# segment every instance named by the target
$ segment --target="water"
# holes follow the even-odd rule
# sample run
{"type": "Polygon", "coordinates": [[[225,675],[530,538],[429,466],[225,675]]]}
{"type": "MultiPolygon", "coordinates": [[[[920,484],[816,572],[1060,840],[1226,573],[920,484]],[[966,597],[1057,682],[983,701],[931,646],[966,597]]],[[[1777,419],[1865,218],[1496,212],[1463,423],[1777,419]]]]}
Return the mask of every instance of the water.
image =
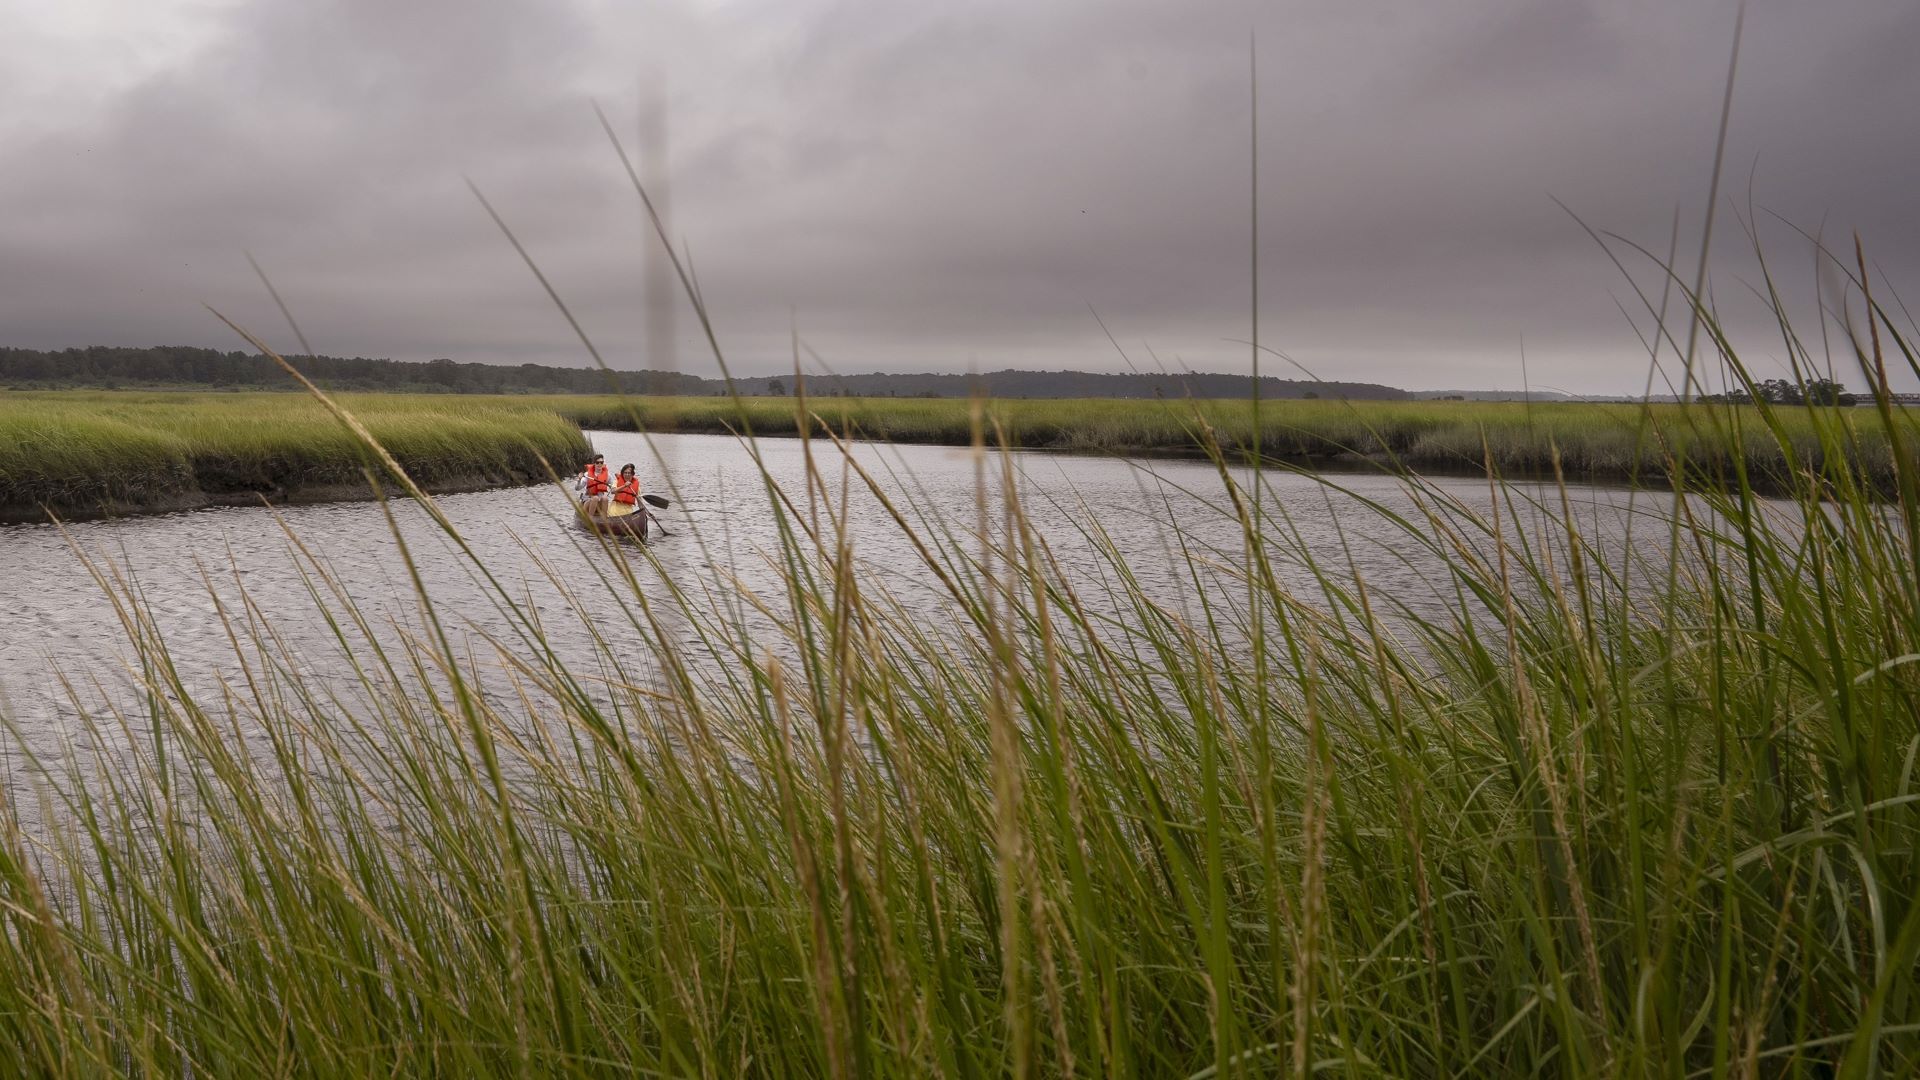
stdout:
{"type": "MultiPolygon", "coordinates": [[[[326,567],[383,640],[431,632],[414,598],[413,571],[432,596],[442,626],[457,643],[487,657],[489,640],[512,640],[516,630],[466,559],[416,505],[354,503],[284,508],[226,508],[112,522],[0,527],[0,710],[33,754],[57,761],[81,729],[80,718],[126,713],[128,737],[139,737],[140,699],[128,674],[134,658],[120,614],[72,546],[143,599],[182,676],[203,700],[247,699],[246,671],[228,634],[256,621],[306,666],[305,676],[339,682],[343,708],[351,708],[354,679],[313,594],[318,579],[307,559],[326,567]]],[[[1019,453],[1011,456],[1025,509],[1077,587],[1097,605],[1111,581],[1094,536],[1103,530],[1148,594],[1176,611],[1190,611],[1198,590],[1229,587],[1219,577],[1193,579],[1181,548],[1235,562],[1241,543],[1238,524],[1224,511],[1219,477],[1210,464],[1019,453]]],[[[673,498],[646,558],[627,558],[643,590],[664,600],[668,583],[699,596],[732,597],[742,588],[779,598],[777,523],[757,468],[741,443],[725,436],[660,436],[596,432],[592,439],[613,466],[635,461],[648,491],[673,498]]],[[[594,677],[631,679],[646,671],[653,649],[603,581],[619,569],[598,542],[575,527],[566,495],[543,487],[447,496],[438,502],[494,577],[522,596],[558,655],[594,677]],[[634,670],[608,671],[596,633],[634,670]]],[[[1324,566],[1355,566],[1384,605],[1444,618],[1452,595],[1443,563],[1352,496],[1411,513],[1415,504],[1397,480],[1361,473],[1336,478],[1352,495],[1335,494],[1311,477],[1272,473],[1270,503],[1324,566]]],[[[949,530],[964,541],[978,516],[976,462],[964,448],[861,446],[856,455],[926,535],[949,530]]],[[[833,448],[815,443],[831,505],[845,496],[849,538],[869,571],[906,602],[938,612],[937,582],[881,504],[856,480],[843,490],[843,469],[833,448]]],[[[1584,533],[1619,551],[1627,534],[1628,492],[1579,487],[1572,494],[1584,533]]],[[[761,448],[768,471],[786,486],[803,519],[810,517],[800,442],[769,439],[761,448]]],[[[1483,480],[1436,480],[1434,490],[1485,510],[1491,497],[1483,480]]],[[[1295,554],[1281,549],[1276,564],[1287,583],[1311,593],[1314,581],[1295,554]]],[[[1001,462],[990,455],[985,472],[992,516],[1001,462]]],[[[11,785],[19,768],[17,744],[0,761],[11,785]]],[[[664,632],[694,634],[669,616],[664,632]]],[[[1664,510],[1663,500],[1642,495],[1640,506],[1664,510]]]]}

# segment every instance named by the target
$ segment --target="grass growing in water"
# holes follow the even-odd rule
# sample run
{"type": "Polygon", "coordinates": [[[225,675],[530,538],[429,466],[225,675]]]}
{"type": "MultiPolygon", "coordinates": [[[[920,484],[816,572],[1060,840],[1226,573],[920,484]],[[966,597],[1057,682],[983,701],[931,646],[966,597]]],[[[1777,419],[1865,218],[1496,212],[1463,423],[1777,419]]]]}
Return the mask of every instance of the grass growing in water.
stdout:
{"type": "MultiPolygon", "coordinates": [[[[69,392],[53,391],[0,394],[0,520],[44,520],[43,505],[65,516],[189,507],[271,494],[278,498],[336,497],[366,490],[363,471],[373,459],[355,437],[314,401],[302,395],[272,394],[69,392]]],[[[587,450],[580,431],[548,410],[507,399],[432,398],[397,395],[346,395],[342,398],[417,482],[435,490],[542,481],[549,475],[543,457],[565,473],[587,450]]]]}
{"type": "MultiPolygon", "coordinates": [[[[612,686],[560,664],[506,582],[496,657],[477,656],[436,622],[397,644],[368,624],[318,557],[307,568],[372,715],[348,711],[251,609],[230,610],[241,678],[217,701],[194,693],[128,586],[113,589],[146,681],[139,709],[94,720],[101,745],[123,724],[134,748],[93,762],[49,840],[8,827],[0,866],[0,1038],[31,1071],[189,1073],[952,1075],[1906,1075],[1919,1068],[1920,594],[1920,487],[1910,452],[1892,453],[1893,503],[1856,467],[1846,415],[1737,413],[1745,431],[1690,412],[1690,437],[1790,447],[1807,432],[1822,452],[1778,504],[1758,500],[1741,474],[1676,468],[1686,497],[1662,497],[1673,565],[1621,564],[1564,505],[1527,506],[1525,490],[1490,479],[1486,504],[1469,505],[1409,476],[1417,514],[1378,510],[1367,531],[1431,551],[1448,566],[1449,617],[1418,616],[1295,530],[1271,493],[1258,520],[1238,475],[1222,467],[1218,498],[1244,542],[1183,548],[1194,608],[1158,600],[1089,520],[1104,585],[1064,572],[1010,485],[980,487],[976,533],[955,527],[818,439],[803,490],[765,481],[784,593],[714,598],[624,560],[606,562],[627,623],[594,626],[612,686]],[[861,561],[826,479],[840,470],[888,503],[941,601],[901,601],[861,561]],[[1280,559],[1312,569],[1313,589],[1283,586],[1280,559]],[[1257,610],[1265,655],[1248,652],[1257,610]]],[[[1885,429],[1911,446],[1912,425],[1886,409],[1885,429]]]]}

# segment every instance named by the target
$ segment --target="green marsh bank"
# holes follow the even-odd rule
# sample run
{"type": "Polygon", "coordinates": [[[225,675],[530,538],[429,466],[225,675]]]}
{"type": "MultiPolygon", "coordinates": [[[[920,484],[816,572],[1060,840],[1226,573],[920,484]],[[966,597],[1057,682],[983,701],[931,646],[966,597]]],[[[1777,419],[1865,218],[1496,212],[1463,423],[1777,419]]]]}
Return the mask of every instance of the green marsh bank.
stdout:
{"type": "MultiPolygon", "coordinates": [[[[282,393],[209,393],[50,391],[0,393],[0,521],[42,521],[48,509],[66,518],[160,512],[234,503],[327,501],[371,496],[364,472],[374,459],[339,422],[308,396],[282,393]]],[[[348,394],[340,398],[423,488],[437,493],[538,482],[549,476],[543,460],[566,472],[588,450],[585,438],[573,424],[546,408],[509,399],[348,394]]]]}
{"type": "MultiPolygon", "coordinates": [[[[986,403],[988,422],[1008,447],[1141,456],[1198,455],[1209,440],[1232,455],[1257,450],[1268,459],[1304,466],[1368,465],[1437,473],[1483,473],[1489,466],[1510,476],[1550,476],[1557,467],[1569,480],[1665,484],[1675,459],[1715,475],[1744,470],[1756,490],[1785,491],[1790,473],[1822,469],[1831,453],[1847,454],[1874,488],[1890,492],[1896,474],[1881,418],[1873,409],[1777,409],[1766,419],[1750,406],[1301,401],[1263,402],[1256,434],[1251,403],[1225,400],[995,399],[986,403]],[[1831,426],[1845,437],[1824,439],[1816,428],[1831,426]]],[[[0,393],[0,521],[43,521],[47,510],[68,518],[157,512],[254,501],[303,502],[367,497],[366,456],[345,429],[305,396],[267,392],[25,391],[0,393]]],[[[588,448],[583,429],[794,436],[805,413],[838,433],[893,443],[968,445],[973,439],[973,403],[964,399],[643,397],[345,394],[340,396],[427,491],[448,492],[538,482],[571,470],[588,448]]]]}

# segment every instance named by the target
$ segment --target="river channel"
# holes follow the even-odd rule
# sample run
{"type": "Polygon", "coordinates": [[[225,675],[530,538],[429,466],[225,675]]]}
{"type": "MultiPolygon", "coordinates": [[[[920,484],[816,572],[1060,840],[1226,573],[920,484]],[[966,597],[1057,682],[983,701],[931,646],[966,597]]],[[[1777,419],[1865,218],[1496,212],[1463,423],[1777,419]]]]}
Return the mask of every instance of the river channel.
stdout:
{"type": "MultiPolygon", "coordinates": [[[[0,712],[14,732],[0,732],[0,767],[10,788],[21,782],[20,750],[57,761],[90,717],[141,712],[129,673],[134,658],[121,617],[87,563],[136,590],[186,682],[213,695],[243,682],[227,620],[269,627],[284,655],[304,658],[326,679],[340,651],[313,595],[315,562],[326,568],[379,635],[423,632],[402,540],[446,630],[462,645],[512,637],[512,627],[468,560],[417,505],[362,502],[280,508],[227,508],[68,526],[0,526],[0,712]]],[[[1026,510],[1067,574],[1096,599],[1111,582],[1111,564],[1097,553],[1096,532],[1104,533],[1146,592],[1177,610],[1220,581],[1193,575],[1180,549],[1230,560],[1242,542],[1213,466],[1199,461],[1137,461],[1019,451],[1010,460],[1026,510]]],[[[645,559],[626,557],[642,588],[661,596],[668,581],[694,596],[724,598],[746,589],[780,591],[768,558],[779,538],[762,475],[745,445],[729,436],[654,436],[597,432],[591,438],[613,466],[635,461],[648,490],[671,498],[645,559]]],[[[596,633],[643,667],[650,648],[604,585],[610,553],[574,525],[568,496],[549,486],[445,496],[438,503],[495,579],[508,585],[537,617],[560,658],[604,667],[596,633]]],[[[1268,473],[1266,505],[1324,566],[1352,567],[1388,605],[1443,618],[1454,595],[1445,565],[1364,502],[1413,515],[1416,500],[1395,477],[1356,473],[1333,477],[1344,493],[1311,476],[1268,473]]],[[[854,453],[908,513],[926,515],[921,533],[966,536],[978,520],[979,475],[971,451],[946,447],[862,445],[854,453]]],[[[864,567],[908,603],[918,594],[941,619],[930,575],[883,505],[855,480],[844,501],[849,537],[864,567]]],[[[1662,537],[1658,523],[1628,525],[1638,511],[1664,512],[1662,498],[1584,486],[1569,493],[1582,533],[1620,551],[1636,531],[1662,537]]],[[[762,441],[760,458],[806,516],[803,450],[795,439],[762,441]]],[[[1486,510],[1492,497],[1484,480],[1432,480],[1427,493],[1486,510]]],[[[1312,592],[1313,578],[1286,544],[1276,544],[1276,566],[1289,584],[1312,592]]],[[[830,500],[839,503],[843,472],[834,448],[815,443],[830,500]]],[[[996,506],[1001,460],[989,454],[985,471],[989,505],[996,506]]],[[[1558,509],[1559,493],[1542,491],[1543,502],[1558,509]]]]}

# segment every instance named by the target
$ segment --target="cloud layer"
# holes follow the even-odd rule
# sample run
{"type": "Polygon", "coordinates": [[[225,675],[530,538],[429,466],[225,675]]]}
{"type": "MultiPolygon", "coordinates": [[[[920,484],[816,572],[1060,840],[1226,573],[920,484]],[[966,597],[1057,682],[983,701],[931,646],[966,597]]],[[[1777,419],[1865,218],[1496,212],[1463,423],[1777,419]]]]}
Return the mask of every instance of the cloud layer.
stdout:
{"type": "MultiPolygon", "coordinates": [[[[1088,310],[1099,310],[1135,365],[1245,366],[1250,303],[1248,40],[1258,40],[1261,339],[1322,375],[1424,388],[1519,386],[1523,351],[1530,380],[1579,392],[1632,392],[1645,376],[1632,287],[1568,213],[1664,253],[1677,211],[1683,262],[1695,259],[1733,23],[1733,4],[1460,2],[1456,4],[1079,2],[906,5],[873,0],[618,5],[604,1],[324,0],[299,4],[68,4],[34,9],[0,44],[0,91],[19,104],[0,124],[0,344],[232,344],[200,304],[205,301],[284,342],[289,336],[241,252],[260,258],[320,352],[418,358],[585,363],[582,347],[465,187],[466,176],[486,191],[616,366],[649,366],[645,219],[588,104],[597,98],[628,137],[648,86],[665,96],[673,222],[737,367],[757,373],[790,365],[792,326],[838,371],[1123,366],[1088,310]]],[[[1813,6],[1755,0],[1742,49],[1714,274],[1716,300],[1733,321],[1754,318],[1756,270],[1737,216],[1752,207],[1784,285],[1810,310],[1816,275],[1808,248],[1779,218],[1842,240],[1857,228],[1892,281],[1912,280],[1920,238],[1910,192],[1920,148],[1902,136],[1920,81],[1905,46],[1920,38],[1920,9],[1861,0],[1813,6]]],[[[675,362],[704,375],[714,368],[680,312],[675,362]]]]}

